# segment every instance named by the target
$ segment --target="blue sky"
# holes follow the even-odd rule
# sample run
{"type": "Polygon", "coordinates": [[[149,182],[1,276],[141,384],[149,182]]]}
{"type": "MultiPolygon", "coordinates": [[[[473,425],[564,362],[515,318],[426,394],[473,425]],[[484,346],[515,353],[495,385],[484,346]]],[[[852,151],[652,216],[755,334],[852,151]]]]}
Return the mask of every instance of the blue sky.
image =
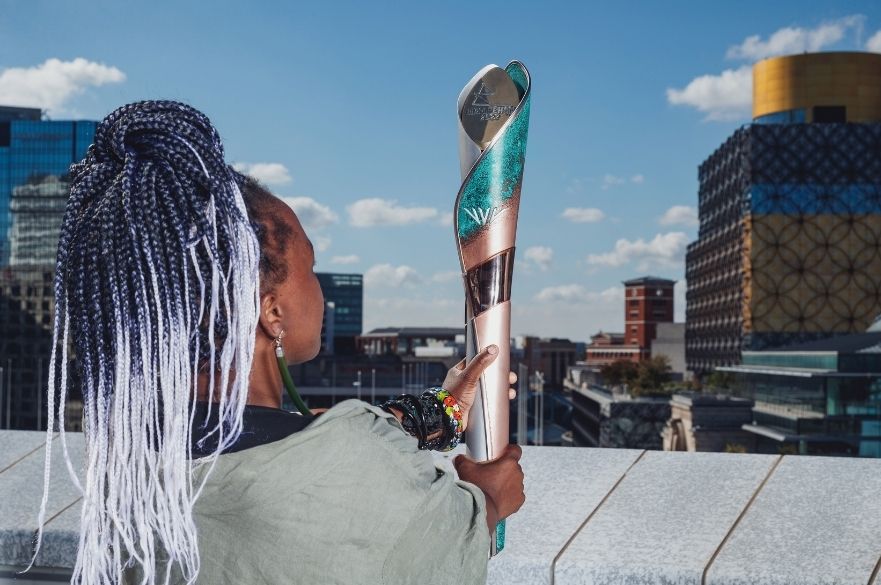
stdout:
{"type": "Polygon", "coordinates": [[[461,325],[463,298],[449,217],[459,184],[455,107],[458,91],[484,64],[520,59],[533,76],[533,106],[522,199],[513,298],[513,333],[586,339],[598,330],[623,330],[622,280],[648,273],[680,280],[677,317],[684,318],[684,248],[696,236],[697,166],[737,127],[749,120],[750,64],[767,56],[817,50],[881,50],[881,6],[876,2],[620,2],[616,3],[494,2],[399,3],[197,2],[62,2],[0,0],[0,103],[45,107],[54,119],[99,118],[122,103],[147,98],[181,99],[208,113],[224,138],[229,159],[255,171],[298,210],[319,249],[318,270],[366,273],[365,325],[461,325]]]}

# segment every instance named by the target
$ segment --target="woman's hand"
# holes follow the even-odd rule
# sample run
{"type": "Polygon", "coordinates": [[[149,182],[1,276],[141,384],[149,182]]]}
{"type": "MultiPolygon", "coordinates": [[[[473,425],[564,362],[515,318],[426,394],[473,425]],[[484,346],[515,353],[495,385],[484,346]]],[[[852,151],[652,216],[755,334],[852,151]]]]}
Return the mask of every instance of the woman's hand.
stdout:
{"type": "Polygon", "coordinates": [[[463,455],[457,456],[453,462],[460,479],[476,485],[482,490],[486,498],[487,524],[490,533],[493,533],[498,521],[509,516],[518,511],[525,501],[523,470],[519,463],[522,451],[518,445],[512,444],[507,446],[497,459],[484,462],[477,462],[463,455]]]}
{"type": "MultiPolygon", "coordinates": [[[[499,349],[496,345],[490,345],[477,354],[467,366],[464,359],[450,369],[442,385],[459,403],[462,413],[462,421],[463,429],[467,429],[468,421],[468,414],[475,401],[478,380],[487,367],[496,359],[499,349]]],[[[517,375],[513,372],[509,372],[509,384],[517,383],[517,375]]],[[[509,399],[514,399],[517,391],[509,387],[509,399]]]]}

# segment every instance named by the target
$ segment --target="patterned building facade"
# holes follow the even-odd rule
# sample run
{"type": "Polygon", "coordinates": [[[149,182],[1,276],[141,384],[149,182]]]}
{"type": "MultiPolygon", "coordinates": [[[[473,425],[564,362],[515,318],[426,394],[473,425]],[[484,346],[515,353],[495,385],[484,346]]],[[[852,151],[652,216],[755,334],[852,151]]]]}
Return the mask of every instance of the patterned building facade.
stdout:
{"type": "Polygon", "coordinates": [[[700,221],[698,240],[689,246],[686,259],[687,297],[686,351],[689,370],[706,373],[716,367],[740,363],[741,353],[839,334],[864,331],[881,312],[881,124],[753,124],[739,130],[700,167],[699,217],[700,221]]]}
{"type": "Polygon", "coordinates": [[[686,253],[686,358],[689,369],[699,374],[740,363],[742,351],[752,351],[863,330],[881,313],[881,77],[881,54],[839,52],[795,55],[762,60],[753,67],[753,123],[738,130],[699,167],[699,234],[686,253]]]}

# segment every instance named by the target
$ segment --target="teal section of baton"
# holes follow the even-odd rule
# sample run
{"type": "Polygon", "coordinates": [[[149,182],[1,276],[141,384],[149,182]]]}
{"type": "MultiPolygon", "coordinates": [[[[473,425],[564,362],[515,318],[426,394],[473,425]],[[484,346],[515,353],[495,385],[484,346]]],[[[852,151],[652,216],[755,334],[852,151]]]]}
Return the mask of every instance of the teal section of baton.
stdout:
{"type": "MultiPolygon", "coordinates": [[[[458,236],[460,240],[466,240],[482,227],[465,209],[478,209],[486,211],[502,205],[516,193],[522,179],[528,132],[531,92],[525,98],[522,107],[507,127],[502,135],[482,156],[463,186],[458,207],[458,236]]],[[[513,63],[506,68],[513,81],[525,91],[526,76],[519,63],[513,63]]]]}
{"type": "Polygon", "coordinates": [[[503,550],[505,545],[505,530],[506,528],[505,519],[501,519],[497,524],[495,534],[496,532],[496,555],[503,550]]]}

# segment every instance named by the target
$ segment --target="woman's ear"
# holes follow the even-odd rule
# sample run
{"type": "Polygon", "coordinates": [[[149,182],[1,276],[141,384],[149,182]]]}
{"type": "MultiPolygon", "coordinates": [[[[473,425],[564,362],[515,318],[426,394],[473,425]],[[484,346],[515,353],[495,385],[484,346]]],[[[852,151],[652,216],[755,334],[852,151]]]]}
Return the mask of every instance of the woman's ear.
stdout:
{"type": "Polygon", "coordinates": [[[268,337],[273,339],[277,337],[284,328],[282,322],[284,315],[281,307],[278,302],[278,299],[273,292],[261,296],[260,305],[259,326],[268,337]]]}

